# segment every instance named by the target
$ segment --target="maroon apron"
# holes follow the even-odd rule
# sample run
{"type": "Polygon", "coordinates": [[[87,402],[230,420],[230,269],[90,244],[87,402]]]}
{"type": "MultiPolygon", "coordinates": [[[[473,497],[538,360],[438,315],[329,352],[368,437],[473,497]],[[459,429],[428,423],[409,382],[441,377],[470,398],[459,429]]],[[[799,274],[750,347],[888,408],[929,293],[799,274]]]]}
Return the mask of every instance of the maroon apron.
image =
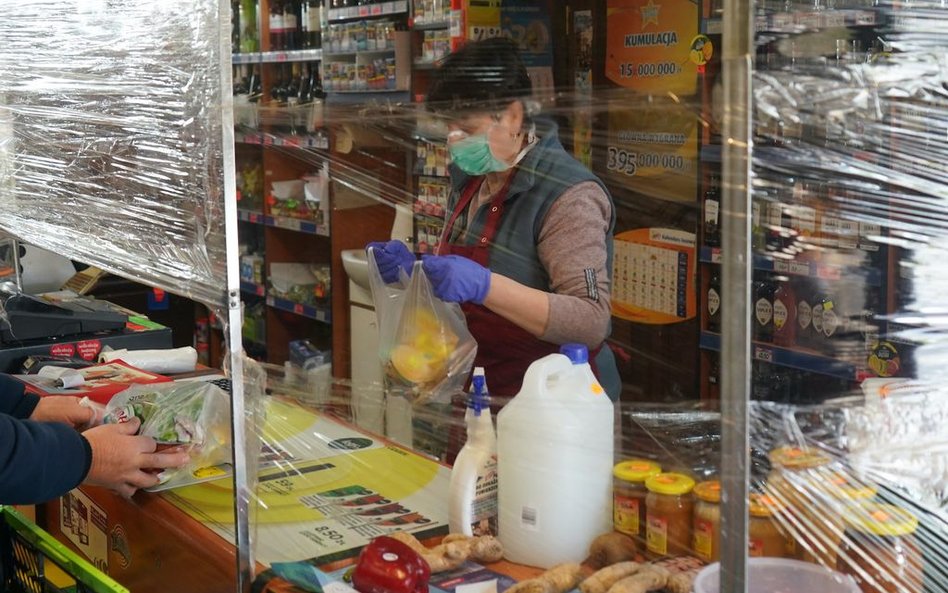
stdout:
{"type": "MultiPolygon", "coordinates": [[[[464,303],[461,308],[465,314],[468,328],[478,345],[475,366],[484,367],[491,400],[492,411],[496,414],[503,405],[519,392],[526,370],[532,362],[545,356],[559,351],[559,346],[539,339],[517,325],[483,306],[472,303],[464,303]]],[[[500,191],[492,197],[486,221],[481,235],[473,246],[449,243],[455,225],[459,217],[469,206],[479,191],[484,178],[472,179],[463,190],[460,198],[445,227],[438,248],[437,255],[458,255],[468,258],[489,269],[489,249],[492,244],[503,214],[506,197],[515,173],[511,173],[500,191]]],[[[464,441],[463,416],[465,397],[455,399],[454,413],[448,451],[448,460],[451,464],[464,441]]],[[[594,356],[599,352],[598,347],[590,355],[590,363],[595,373],[594,356]]]]}

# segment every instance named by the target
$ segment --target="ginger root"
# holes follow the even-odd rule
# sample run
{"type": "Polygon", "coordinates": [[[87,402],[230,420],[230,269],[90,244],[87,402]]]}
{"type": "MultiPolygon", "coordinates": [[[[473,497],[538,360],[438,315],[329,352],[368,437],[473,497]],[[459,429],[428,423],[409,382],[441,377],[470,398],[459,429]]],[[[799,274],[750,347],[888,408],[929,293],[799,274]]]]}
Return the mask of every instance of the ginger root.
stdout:
{"type": "Polygon", "coordinates": [[[633,575],[620,580],[609,589],[607,593],[644,593],[657,590],[664,588],[668,581],[670,574],[668,570],[662,567],[654,565],[646,565],[633,575]]]}
{"type": "Polygon", "coordinates": [[[566,593],[576,587],[583,577],[583,568],[577,563],[564,563],[553,567],[539,576],[528,580],[522,581],[509,588],[506,593],[566,593]]]}
{"type": "Polygon", "coordinates": [[[452,534],[445,537],[440,545],[428,549],[412,535],[404,532],[396,532],[390,536],[409,546],[423,558],[429,564],[432,573],[444,572],[455,569],[466,561],[471,560],[482,563],[490,563],[500,561],[503,555],[503,548],[500,542],[492,536],[469,537],[459,534],[452,534]]]}
{"type": "Polygon", "coordinates": [[[603,568],[621,562],[633,560],[636,558],[637,549],[635,541],[629,536],[622,533],[613,531],[601,535],[595,538],[591,544],[586,564],[595,569],[603,568]]]}
{"type": "Polygon", "coordinates": [[[667,593],[691,593],[692,591],[694,581],[699,571],[699,569],[698,569],[675,574],[669,577],[666,587],[667,593]]]}
{"type": "Polygon", "coordinates": [[[627,561],[611,565],[599,570],[582,582],[579,587],[580,593],[607,593],[611,586],[622,579],[632,575],[642,567],[639,563],[631,561],[627,561]]]}

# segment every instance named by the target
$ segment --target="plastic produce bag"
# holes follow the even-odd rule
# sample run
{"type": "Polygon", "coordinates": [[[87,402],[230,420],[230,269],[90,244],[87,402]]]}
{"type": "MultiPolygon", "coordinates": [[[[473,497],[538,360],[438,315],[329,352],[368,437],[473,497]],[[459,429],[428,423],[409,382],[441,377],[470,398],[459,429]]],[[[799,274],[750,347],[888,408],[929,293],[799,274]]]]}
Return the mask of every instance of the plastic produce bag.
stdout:
{"type": "Polygon", "coordinates": [[[182,382],[132,387],[115,395],[106,406],[105,423],[124,423],[137,416],[141,421],[139,434],[152,437],[157,441],[159,450],[164,447],[185,446],[191,457],[191,463],[181,468],[165,470],[158,475],[162,485],[182,473],[190,473],[200,468],[216,465],[230,460],[230,406],[228,394],[215,385],[204,382],[182,382]]]}
{"type": "Polygon", "coordinates": [[[432,401],[448,402],[453,394],[463,390],[475,359],[477,344],[468,329],[461,307],[457,304],[444,302],[435,297],[420,261],[415,263],[411,277],[402,272],[399,282],[387,284],[383,281],[371,248],[368,257],[370,284],[379,322],[380,341],[379,352],[385,375],[396,392],[401,391],[417,405],[432,401]]]}

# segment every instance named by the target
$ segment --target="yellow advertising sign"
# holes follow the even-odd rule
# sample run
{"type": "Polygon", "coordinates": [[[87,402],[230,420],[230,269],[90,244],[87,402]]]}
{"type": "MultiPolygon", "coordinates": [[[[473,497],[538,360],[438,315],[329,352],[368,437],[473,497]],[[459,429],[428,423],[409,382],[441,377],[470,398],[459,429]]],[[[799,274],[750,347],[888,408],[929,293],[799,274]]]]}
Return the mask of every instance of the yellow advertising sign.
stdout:
{"type": "Polygon", "coordinates": [[[501,25],[501,0],[467,0],[465,9],[466,21],[466,39],[475,41],[500,36],[502,32],[501,25]]]}
{"type": "Polygon", "coordinates": [[[620,86],[648,93],[671,93],[679,96],[696,94],[699,64],[691,57],[698,36],[699,14],[697,2],[693,0],[608,0],[606,68],[607,77],[620,86]]]}
{"type": "Polygon", "coordinates": [[[664,105],[651,102],[614,101],[609,104],[606,172],[612,182],[653,198],[693,204],[697,199],[698,167],[699,163],[698,144],[699,117],[687,107],[670,102],[664,105]]]}

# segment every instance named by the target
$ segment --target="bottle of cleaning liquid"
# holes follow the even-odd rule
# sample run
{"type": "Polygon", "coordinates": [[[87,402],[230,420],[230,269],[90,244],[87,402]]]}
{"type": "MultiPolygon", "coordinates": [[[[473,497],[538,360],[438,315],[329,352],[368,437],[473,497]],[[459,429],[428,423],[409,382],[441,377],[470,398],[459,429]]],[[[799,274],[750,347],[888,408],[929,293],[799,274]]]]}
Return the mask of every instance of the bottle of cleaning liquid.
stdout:
{"type": "Polygon", "coordinates": [[[612,472],[614,441],[614,411],[612,403],[595,377],[588,363],[588,351],[584,345],[569,344],[561,347],[561,354],[551,354],[531,364],[526,373],[520,393],[498,414],[499,537],[504,547],[504,558],[515,563],[545,568],[564,562],[581,562],[587,555],[590,544],[596,536],[612,530],[612,472]]]}
{"type": "Polygon", "coordinates": [[[472,379],[472,391],[465,417],[467,429],[467,440],[457,457],[451,473],[449,489],[449,533],[460,533],[468,536],[479,535],[495,535],[497,531],[497,491],[498,485],[496,443],[496,437],[489,406],[489,400],[483,367],[476,367],[472,379]]]}

